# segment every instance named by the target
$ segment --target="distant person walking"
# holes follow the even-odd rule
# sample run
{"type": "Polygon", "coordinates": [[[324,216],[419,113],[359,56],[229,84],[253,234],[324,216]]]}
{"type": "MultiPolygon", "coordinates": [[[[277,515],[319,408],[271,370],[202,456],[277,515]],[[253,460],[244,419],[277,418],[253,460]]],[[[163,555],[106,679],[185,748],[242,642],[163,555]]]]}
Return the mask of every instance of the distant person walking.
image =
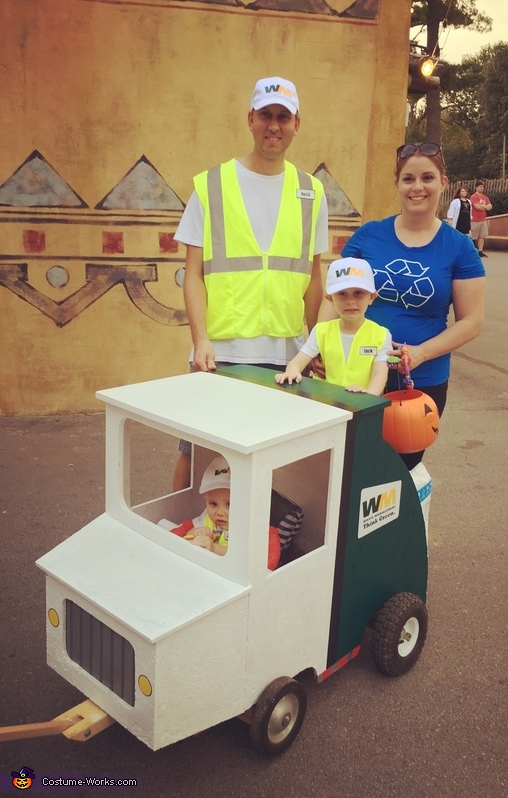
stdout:
{"type": "Polygon", "coordinates": [[[469,235],[471,230],[472,212],[471,202],[468,197],[468,189],[460,186],[457,190],[447,212],[447,220],[449,224],[463,234],[469,235]]]}
{"type": "Polygon", "coordinates": [[[489,198],[484,193],[484,181],[478,180],[475,185],[475,193],[471,196],[472,212],[472,218],[471,233],[480,257],[484,258],[488,256],[483,252],[485,241],[488,235],[487,211],[492,210],[492,205],[489,198]]]}

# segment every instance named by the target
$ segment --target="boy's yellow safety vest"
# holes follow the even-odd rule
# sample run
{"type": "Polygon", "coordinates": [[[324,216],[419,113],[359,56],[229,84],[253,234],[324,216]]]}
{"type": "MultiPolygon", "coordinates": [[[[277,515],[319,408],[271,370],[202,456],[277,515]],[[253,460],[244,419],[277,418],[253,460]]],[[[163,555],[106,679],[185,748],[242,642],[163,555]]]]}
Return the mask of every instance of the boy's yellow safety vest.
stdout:
{"type": "Polygon", "coordinates": [[[207,292],[207,331],[210,339],[249,338],[265,335],[280,338],[296,337],[303,332],[304,307],[303,298],[309,283],[312,267],[316,224],[323,194],[323,187],[318,179],[285,162],[285,173],[279,214],[272,243],[268,252],[262,252],[257,243],[248,218],[237,177],[235,161],[231,160],[194,177],[195,188],[204,208],[204,280],[207,292]]]}
{"type": "Polygon", "coordinates": [[[354,384],[367,388],[370,381],[374,359],[378,352],[384,344],[388,333],[387,329],[370,320],[366,319],[354,336],[347,361],[345,360],[340,331],[339,320],[335,319],[327,322],[321,322],[316,325],[316,334],[318,347],[326,370],[326,381],[344,387],[354,384]]]}

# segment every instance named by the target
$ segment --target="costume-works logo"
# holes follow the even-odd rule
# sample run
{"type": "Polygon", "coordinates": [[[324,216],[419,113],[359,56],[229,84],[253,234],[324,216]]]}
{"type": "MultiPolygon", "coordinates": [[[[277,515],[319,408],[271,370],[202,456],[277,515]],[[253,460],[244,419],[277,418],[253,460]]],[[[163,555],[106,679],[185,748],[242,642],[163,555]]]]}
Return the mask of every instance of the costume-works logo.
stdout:
{"type": "Polygon", "coordinates": [[[22,790],[27,789],[31,787],[34,779],[35,778],[35,774],[31,768],[27,767],[22,767],[19,772],[11,772],[11,776],[14,778],[12,782],[15,787],[22,790]]]}

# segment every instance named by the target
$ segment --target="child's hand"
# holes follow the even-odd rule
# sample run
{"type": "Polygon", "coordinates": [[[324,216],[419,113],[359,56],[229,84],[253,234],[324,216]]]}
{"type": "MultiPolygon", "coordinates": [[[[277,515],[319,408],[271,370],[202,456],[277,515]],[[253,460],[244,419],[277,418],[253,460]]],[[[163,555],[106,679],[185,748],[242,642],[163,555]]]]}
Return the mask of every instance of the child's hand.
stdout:
{"type": "Polygon", "coordinates": [[[205,535],[209,532],[208,528],[203,526],[204,527],[192,528],[189,533],[184,536],[184,540],[193,541],[196,536],[201,535],[205,535]]]}
{"type": "Polygon", "coordinates": [[[296,383],[300,383],[302,379],[302,375],[299,371],[295,370],[287,370],[283,373],[277,373],[275,376],[275,381],[279,384],[283,384],[287,380],[290,386],[294,380],[296,383]]]}
{"type": "Polygon", "coordinates": [[[367,393],[367,391],[364,387],[354,384],[351,385],[347,386],[346,385],[345,390],[351,392],[356,392],[367,393]]]}
{"type": "Polygon", "coordinates": [[[326,373],[324,365],[320,354],[311,360],[310,365],[310,377],[314,374],[322,380],[326,380],[326,373]]]}
{"type": "Polygon", "coordinates": [[[213,537],[213,533],[211,529],[205,526],[201,526],[203,527],[198,527],[193,529],[192,532],[196,538],[196,536],[201,536],[205,535],[206,536],[213,537]]]}
{"type": "Polygon", "coordinates": [[[211,532],[212,531],[205,527],[203,527],[196,530],[195,537],[190,541],[192,545],[196,545],[206,549],[210,551],[214,551],[214,544],[213,537],[211,532]]]}

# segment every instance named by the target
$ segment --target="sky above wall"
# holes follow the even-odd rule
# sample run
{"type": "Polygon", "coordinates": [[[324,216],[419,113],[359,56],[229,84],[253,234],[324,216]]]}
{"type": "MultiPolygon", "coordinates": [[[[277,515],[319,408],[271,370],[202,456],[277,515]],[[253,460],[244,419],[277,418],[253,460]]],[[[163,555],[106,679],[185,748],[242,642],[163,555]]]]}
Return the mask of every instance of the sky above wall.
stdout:
{"type": "MultiPolygon", "coordinates": [[[[448,28],[440,31],[439,44],[441,51],[441,58],[450,63],[461,63],[464,57],[477,55],[484,46],[503,42],[508,44],[508,0],[477,0],[476,5],[477,9],[493,19],[492,32],[482,34],[462,29],[448,28]]],[[[425,45],[425,36],[419,38],[420,44],[425,45]]]]}

